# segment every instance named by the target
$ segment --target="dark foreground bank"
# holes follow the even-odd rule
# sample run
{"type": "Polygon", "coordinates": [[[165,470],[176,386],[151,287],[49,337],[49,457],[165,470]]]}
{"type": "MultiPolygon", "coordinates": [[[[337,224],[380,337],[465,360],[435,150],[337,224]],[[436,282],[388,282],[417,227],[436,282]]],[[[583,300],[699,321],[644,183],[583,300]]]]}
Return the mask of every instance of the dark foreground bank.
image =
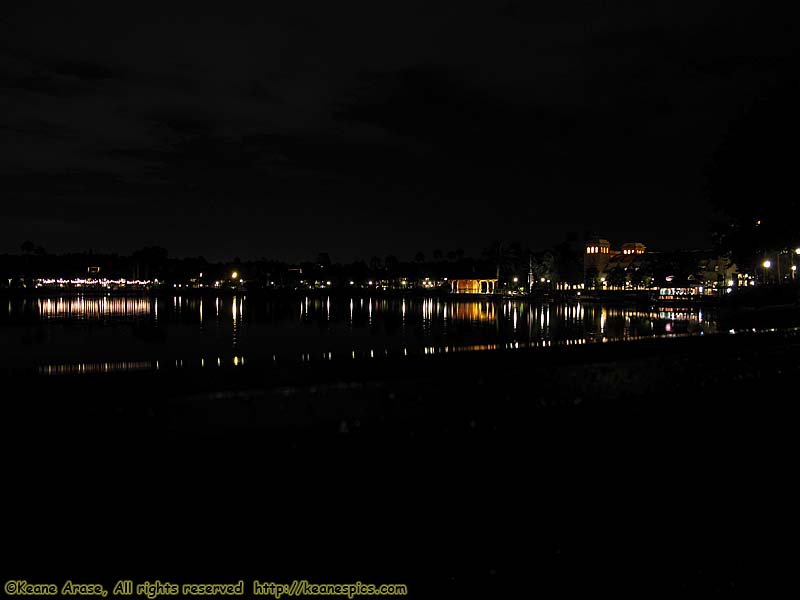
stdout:
{"type": "Polygon", "coordinates": [[[13,549],[7,577],[49,581],[67,578],[114,582],[119,579],[219,582],[243,580],[407,583],[413,597],[589,592],[707,592],[770,587],[790,570],[780,539],[789,533],[794,501],[794,405],[797,394],[799,335],[791,332],[673,339],[534,350],[323,364],[312,370],[297,364],[263,371],[177,372],[80,377],[7,379],[2,411],[4,475],[9,482],[4,523],[6,545],[13,549]]]}

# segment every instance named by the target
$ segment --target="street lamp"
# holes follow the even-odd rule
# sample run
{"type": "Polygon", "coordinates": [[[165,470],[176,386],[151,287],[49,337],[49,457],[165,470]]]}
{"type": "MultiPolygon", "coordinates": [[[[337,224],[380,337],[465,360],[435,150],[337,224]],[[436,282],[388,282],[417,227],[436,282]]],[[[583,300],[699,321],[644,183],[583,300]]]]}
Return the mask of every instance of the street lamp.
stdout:
{"type": "Polygon", "coordinates": [[[231,275],[231,278],[234,280],[238,279],[239,275],[237,271],[233,271],[231,275]]]}
{"type": "Polygon", "coordinates": [[[767,260],[763,261],[762,266],[764,270],[764,283],[766,286],[767,280],[767,270],[771,267],[771,263],[772,264],[770,260],[767,260]]]}

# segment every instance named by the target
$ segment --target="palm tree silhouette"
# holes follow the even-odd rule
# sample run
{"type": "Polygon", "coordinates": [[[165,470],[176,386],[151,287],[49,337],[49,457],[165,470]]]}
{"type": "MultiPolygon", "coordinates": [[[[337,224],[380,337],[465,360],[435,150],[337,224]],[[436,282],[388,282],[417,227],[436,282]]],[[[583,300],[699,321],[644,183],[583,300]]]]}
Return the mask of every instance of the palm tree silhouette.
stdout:
{"type": "Polygon", "coordinates": [[[498,240],[494,240],[483,252],[483,256],[496,266],[496,278],[499,282],[501,270],[513,264],[516,257],[513,244],[508,244],[498,240]]]}

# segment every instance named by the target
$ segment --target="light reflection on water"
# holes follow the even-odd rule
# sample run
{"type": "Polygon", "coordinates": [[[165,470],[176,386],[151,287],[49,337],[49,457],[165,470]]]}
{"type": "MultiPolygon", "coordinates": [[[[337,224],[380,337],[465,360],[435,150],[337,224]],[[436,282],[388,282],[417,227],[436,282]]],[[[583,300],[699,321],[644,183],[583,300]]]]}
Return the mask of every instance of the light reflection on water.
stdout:
{"type": "MultiPolygon", "coordinates": [[[[36,300],[39,315],[44,319],[61,319],[98,320],[109,317],[145,316],[150,314],[153,303],[150,298],[140,297],[113,297],[109,296],[95,297],[79,297],[41,298],[36,300]]],[[[9,299],[9,317],[12,312],[12,305],[9,299]]]]}
{"type": "Polygon", "coordinates": [[[159,368],[158,361],[117,361],[115,362],[77,363],[55,364],[42,365],[37,368],[39,374],[48,375],[83,374],[107,373],[125,371],[153,370],[159,368]]]}
{"type": "Polygon", "coordinates": [[[178,296],[166,297],[78,296],[9,300],[7,316],[0,312],[0,359],[12,368],[34,368],[41,374],[102,373],[121,371],[242,367],[284,362],[314,362],[338,359],[361,360],[403,356],[576,345],[662,336],[700,335],[717,331],[713,313],[690,308],[643,308],[575,303],[554,304],[530,303],[521,300],[467,301],[444,298],[379,298],[307,296],[294,300],[280,300],[239,295],[214,297],[178,296]]]}

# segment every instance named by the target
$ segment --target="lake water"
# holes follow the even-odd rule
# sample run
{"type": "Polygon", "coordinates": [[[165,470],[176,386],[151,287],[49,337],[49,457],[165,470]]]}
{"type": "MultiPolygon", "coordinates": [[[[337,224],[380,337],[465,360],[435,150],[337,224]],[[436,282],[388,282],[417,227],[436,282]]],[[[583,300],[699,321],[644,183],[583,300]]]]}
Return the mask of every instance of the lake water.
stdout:
{"type": "Polygon", "coordinates": [[[43,374],[107,372],[125,370],[221,368],[273,364],[284,361],[312,362],[343,358],[363,361],[381,357],[594,343],[657,336],[696,335],[715,332],[715,321],[697,308],[669,308],[649,309],[591,304],[546,304],[517,300],[491,301],[481,300],[324,297],[314,296],[278,300],[257,296],[209,296],[135,297],[75,296],[7,299],[7,310],[0,309],[0,358],[6,371],[31,370],[43,374]]]}

